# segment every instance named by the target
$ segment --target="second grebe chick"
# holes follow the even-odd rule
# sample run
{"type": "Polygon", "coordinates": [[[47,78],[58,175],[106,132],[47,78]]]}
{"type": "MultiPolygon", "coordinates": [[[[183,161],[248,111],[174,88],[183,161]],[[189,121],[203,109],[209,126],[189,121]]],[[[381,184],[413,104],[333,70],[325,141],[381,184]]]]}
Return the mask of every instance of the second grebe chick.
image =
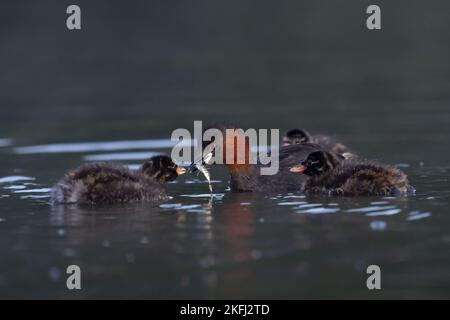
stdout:
{"type": "Polygon", "coordinates": [[[313,143],[319,145],[323,150],[330,151],[337,154],[352,154],[348,147],[341,143],[336,140],[336,138],[330,136],[318,134],[312,135],[304,129],[290,129],[292,130],[287,131],[282,140],[282,145],[286,146],[289,145],[307,143],[313,143]]]}
{"type": "Polygon", "coordinates": [[[338,156],[326,151],[316,151],[307,156],[305,160],[292,167],[290,171],[295,173],[304,174],[310,177],[304,188],[304,193],[311,194],[321,194],[351,196],[399,196],[407,194],[414,189],[409,185],[407,177],[403,172],[393,167],[386,165],[382,165],[375,162],[354,157],[347,159],[343,159],[338,156]]]}

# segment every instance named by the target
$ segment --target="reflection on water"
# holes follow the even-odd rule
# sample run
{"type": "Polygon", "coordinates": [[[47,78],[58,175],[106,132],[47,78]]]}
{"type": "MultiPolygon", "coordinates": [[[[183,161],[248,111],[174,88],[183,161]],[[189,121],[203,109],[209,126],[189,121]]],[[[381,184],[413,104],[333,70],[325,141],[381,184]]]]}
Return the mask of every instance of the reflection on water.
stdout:
{"type": "Polygon", "coordinates": [[[422,219],[427,218],[431,216],[431,213],[429,212],[411,211],[413,212],[408,213],[408,218],[407,216],[406,220],[411,221],[419,220],[422,219]]]}
{"type": "MultiPolygon", "coordinates": [[[[403,165],[418,191],[417,195],[407,198],[345,198],[301,195],[293,193],[270,195],[229,193],[227,175],[213,168],[214,194],[207,193],[207,183],[203,179],[187,175],[167,185],[172,198],[156,207],[145,204],[99,207],[53,206],[48,205],[50,186],[68,169],[64,162],[56,169],[49,168],[44,174],[13,166],[0,177],[0,199],[3,209],[0,215],[2,262],[0,269],[0,296],[69,297],[64,289],[66,265],[78,264],[82,269],[85,286],[79,295],[85,297],[216,298],[274,298],[339,297],[343,293],[338,289],[345,284],[347,296],[371,297],[365,286],[365,267],[370,264],[380,264],[383,271],[383,294],[387,297],[448,296],[450,282],[448,249],[450,245],[449,218],[446,212],[450,196],[449,191],[448,168],[433,168],[421,165],[403,165]],[[27,172],[16,176],[14,172],[27,172]]],[[[100,143],[45,147],[11,148],[13,164],[25,158],[32,163],[36,158],[31,153],[52,152],[55,163],[68,152],[79,152],[78,161],[121,160],[130,168],[138,168],[140,164],[125,161],[143,160],[154,152],[128,152],[140,145],[131,143],[127,150],[121,141],[100,143]],[[123,153],[105,153],[119,148],[123,153]],[[84,154],[96,150],[96,155],[84,154]]],[[[158,144],[158,152],[167,153],[169,145],[158,144]]]]}
{"type": "Polygon", "coordinates": [[[11,145],[12,144],[12,140],[10,139],[6,139],[0,138],[0,147],[6,147],[11,145]]]}
{"type": "Polygon", "coordinates": [[[4,184],[5,183],[11,183],[19,181],[27,181],[34,180],[36,179],[32,177],[18,176],[6,176],[8,177],[4,177],[0,178],[0,183],[4,184]]]}
{"type": "Polygon", "coordinates": [[[146,160],[154,156],[159,155],[159,153],[153,152],[128,152],[126,153],[109,153],[105,154],[87,155],[82,158],[86,161],[95,161],[100,162],[104,161],[135,160],[146,160]]]}
{"type": "MultiPolygon", "coordinates": [[[[169,139],[153,139],[151,140],[116,141],[110,142],[93,142],[71,143],[66,143],[42,145],[17,147],[13,149],[16,154],[31,154],[54,153],[74,153],[98,151],[130,150],[135,149],[152,149],[171,148],[179,143],[172,141],[169,139]]],[[[185,145],[189,146],[192,142],[188,140],[184,140],[178,145],[182,146],[185,145]]]]}
{"type": "Polygon", "coordinates": [[[19,190],[13,192],[15,193],[48,193],[52,190],[49,188],[41,188],[37,189],[33,189],[19,190]]]}

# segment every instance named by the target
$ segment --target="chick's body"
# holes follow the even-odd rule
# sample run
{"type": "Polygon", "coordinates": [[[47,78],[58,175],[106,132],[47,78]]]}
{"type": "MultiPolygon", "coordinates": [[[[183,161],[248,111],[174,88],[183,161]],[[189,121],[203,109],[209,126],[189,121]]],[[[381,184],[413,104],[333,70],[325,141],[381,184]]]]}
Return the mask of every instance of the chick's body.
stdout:
{"type": "Polygon", "coordinates": [[[305,186],[305,193],[326,193],[332,195],[357,196],[393,196],[406,195],[413,188],[409,186],[407,176],[401,171],[393,167],[379,164],[375,162],[356,158],[343,161],[331,170],[327,171],[321,175],[312,176],[305,186]]]}
{"type": "Polygon", "coordinates": [[[128,203],[146,201],[156,203],[170,199],[163,184],[162,183],[175,179],[178,174],[182,174],[179,168],[168,157],[162,156],[158,156],[151,159],[138,170],[133,170],[116,165],[106,164],[91,164],[82,166],[67,173],[61,181],[56,184],[52,191],[51,197],[54,204],[63,203],[94,204],[105,204],[128,203]]]}

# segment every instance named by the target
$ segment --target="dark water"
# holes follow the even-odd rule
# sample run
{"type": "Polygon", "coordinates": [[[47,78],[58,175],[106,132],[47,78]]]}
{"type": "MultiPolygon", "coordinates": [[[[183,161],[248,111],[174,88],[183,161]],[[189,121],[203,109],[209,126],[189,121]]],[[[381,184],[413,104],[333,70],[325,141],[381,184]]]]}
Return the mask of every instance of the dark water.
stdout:
{"type": "MultiPolygon", "coordinates": [[[[226,173],[219,169],[212,171],[215,181],[213,198],[208,193],[207,186],[200,177],[187,176],[168,186],[173,199],[157,207],[138,205],[96,208],[52,207],[48,204],[48,189],[71,164],[82,163],[88,153],[13,154],[27,150],[4,147],[2,151],[0,228],[2,260],[0,271],[0,291],[4,297],[133,297],[166,298],[293,298],[381,297],[392,298],[448,297],[450,288],[449,253],[450,240],[448,206],[450,198],[449,167],[433,163],[406,161],[400,165],[419,192],[410,198],[344,198],[308,197],[292,194],[273,195],[233,194],[227,191],[226,173]],[[82,269],[82,291],[76,294],[65,289],[65,267],[77,263],[82,269]],[[378,293],[369,292],[365,287],[367,265],[376,264],[382,268],[382,291],[378,293]]],[[[139,158],[141,153],[129,153],[128,158],[139,158]]],[[[113,160],[113,154],[97,152],[113,160]]],[[[122,162],[133,165],[140,160],[122,162]]]]}
{"type": "Polygon", "coordinates": [[[193,0],[192,4],[138,1],[127,7],[99,2],[94,5],[80,0],[86,29],[74,34],[64,30],[64,5],[49,1],[47,5],[19,2],[1,6],[0,103],[0,298],[43,298],[450,298],[450,150],[450,57],[448,2],[402,1],[395,5],[380,1],[383,12],[383,31],[371,34],[364,27],[365,1],[340,3],[329,1],[282,2],[258,1],[213,3],[193,0]],[[202,177],[185,176],[168,186],[173,199],[158,207],[139,205],[95,208],[51,207],[48,203],[48,190],[69,168],[95,160],[116,160],[127,165],[137,165],[153,152],[171,152],[167,140],[174,129],[181,127],[192,129],[192,120],[230,120],[247,127],[288,129],[299,125],[313,132],[335,134],[359,154],[398,166],[407,173],[418,194],[407,198],[319,198],[287,194],[277,195],[233,194],[227,191],[227,175],[223,168],[212,169],[214,195],[211,199],[202,177]],[[65,268],[74,263],[82,269],[82,291],[67,291],[65,268]],[[366,289],[366,268],[373,263],[382,269],[382,290],[374,292],[366,289]]]}

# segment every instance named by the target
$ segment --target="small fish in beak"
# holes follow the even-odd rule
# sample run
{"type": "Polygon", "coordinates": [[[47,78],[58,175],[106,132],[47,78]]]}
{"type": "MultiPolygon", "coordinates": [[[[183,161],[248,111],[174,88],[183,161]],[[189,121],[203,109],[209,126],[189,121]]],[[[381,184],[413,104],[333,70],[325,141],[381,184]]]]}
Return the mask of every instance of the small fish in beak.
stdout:
{"type": "Polygon", "coordinates": [[[186,173],[187,170],[184,168],[178,166],[176,169],[176,174],[179,176],[186,173]]]}
{"type": "Polygon", "coordinates": [[[208,186],[211,194],[212,192],[213,194],[213,190],[212,188],[210,174],[206,167],[203,164],[199,163],[192,163],[189,168],[189,172],[194,173],[192,172],[200,171],[204,176],[208,182],[208,186]]]}
{"type": "Polygon", "coordinates": [[[213,157],[214,153],[212,151],[215,145],[213,142],[212,144],[208,145],[203,152],[202,158],[199,160],[195,161],[189,166],[188,171],[188,172],[193,173],[199,171],[202,173],[208,182],[208,186],[211,194],[212,193],[213,193],[210,174],[208,170],[205,166],[211,164],[213,157]]]}

